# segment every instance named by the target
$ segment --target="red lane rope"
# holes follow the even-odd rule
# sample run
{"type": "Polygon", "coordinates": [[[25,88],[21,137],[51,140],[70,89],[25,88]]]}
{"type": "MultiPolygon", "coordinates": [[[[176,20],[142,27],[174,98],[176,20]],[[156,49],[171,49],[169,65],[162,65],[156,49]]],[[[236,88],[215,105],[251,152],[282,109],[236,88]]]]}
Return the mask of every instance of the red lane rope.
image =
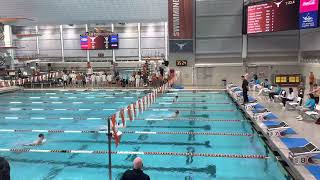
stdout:
{"type": "MultiPolygon", "coordinates": [[[[158,118],[161,119],[169,121],[186,121],[184,120],[191,121],[204,121],[219,122],[241,122],[244,120],[240,120],[234,119],[236,120],[229,119],[231,120],[216,119],[200,118],[158,118]]],[[[148,120],[148,118],[136,118],[138,119],[134,119],[137,120],[148,120]]],[[[150,119],[152,119],[151,117],[150,119]]]]}
{"type": "MultiPolygon", "coordinates": [[[[253,136],[253,134],[245,133],[233,133],[217,132],[143,132],[141,133],[150,134],[173,134],[177,135],[181,134],[194,135],[204,135],[221,136],[245,136],[249,137],[253,136]]],[[[140,132],[138,131],[125,131],[122,133],[129,134],[135,134],[140,132]]]]}

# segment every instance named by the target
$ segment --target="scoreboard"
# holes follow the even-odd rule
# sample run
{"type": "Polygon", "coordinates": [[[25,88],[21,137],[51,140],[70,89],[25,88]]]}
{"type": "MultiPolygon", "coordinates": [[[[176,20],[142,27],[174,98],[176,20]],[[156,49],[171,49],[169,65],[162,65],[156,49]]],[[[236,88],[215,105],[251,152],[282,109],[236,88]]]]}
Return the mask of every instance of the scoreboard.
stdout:
{"type": "Polygon", "coordinates": [[[247,34],[266,32],[272,32],[299,29],[299,0],[283,0],[279,1],[270,1],[252,5],[247,6],[247,34]]]}

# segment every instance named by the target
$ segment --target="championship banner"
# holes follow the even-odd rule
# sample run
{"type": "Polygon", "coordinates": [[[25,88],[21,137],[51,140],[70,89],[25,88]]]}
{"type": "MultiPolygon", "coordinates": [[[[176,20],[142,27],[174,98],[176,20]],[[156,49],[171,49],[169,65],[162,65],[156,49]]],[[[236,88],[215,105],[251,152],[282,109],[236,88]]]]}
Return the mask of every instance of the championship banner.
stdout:
{"type": "Polygon", "coordinates": [[[193,8],[194,0],[168,0],[168,24],[169,42],[169,46],[170,52],[193,52],[193,8]]]}

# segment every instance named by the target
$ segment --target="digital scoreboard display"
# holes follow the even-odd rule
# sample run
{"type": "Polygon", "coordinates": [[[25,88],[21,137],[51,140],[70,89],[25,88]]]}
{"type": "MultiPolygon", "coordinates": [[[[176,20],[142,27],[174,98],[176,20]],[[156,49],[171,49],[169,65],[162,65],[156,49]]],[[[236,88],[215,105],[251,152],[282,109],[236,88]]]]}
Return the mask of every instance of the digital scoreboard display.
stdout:
{"type": "Polygon", "coordinates": [[[279,0],[275,1],[271,1],[247,6],[247,34],[267,32],[271,32],[291,30],[299,29],[299,0],[279,0]]]}
{"type": "Polygon", "coordinates": [[[118,49],[119,45],[119,39],[118,34],[111,34],[110,36],[109,34],[108,41],[108,48],[111,49],[118,49]]]}
{"type": "Polygon", "coordinates": [[[81,35],[80,36],[80,45],[82,50],[95,50],[114,49],[118,49],[119,45],[119,39],[118,34],[102,34],[86,33],[81,35]]]}

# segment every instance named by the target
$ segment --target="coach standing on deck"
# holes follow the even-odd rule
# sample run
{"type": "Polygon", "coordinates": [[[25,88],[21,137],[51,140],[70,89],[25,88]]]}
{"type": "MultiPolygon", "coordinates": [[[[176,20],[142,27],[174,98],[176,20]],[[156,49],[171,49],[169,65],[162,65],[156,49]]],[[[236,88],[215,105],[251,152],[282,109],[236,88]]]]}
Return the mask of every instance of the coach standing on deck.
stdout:
{"type": "Polygon", "coordinates": [[[249,84],[245,77],[246,76],[241,76],[242,82],[243,96],[243,104],[244,104],[248,103],[249,99],[248,101],[248,84],[249,84]]]}

